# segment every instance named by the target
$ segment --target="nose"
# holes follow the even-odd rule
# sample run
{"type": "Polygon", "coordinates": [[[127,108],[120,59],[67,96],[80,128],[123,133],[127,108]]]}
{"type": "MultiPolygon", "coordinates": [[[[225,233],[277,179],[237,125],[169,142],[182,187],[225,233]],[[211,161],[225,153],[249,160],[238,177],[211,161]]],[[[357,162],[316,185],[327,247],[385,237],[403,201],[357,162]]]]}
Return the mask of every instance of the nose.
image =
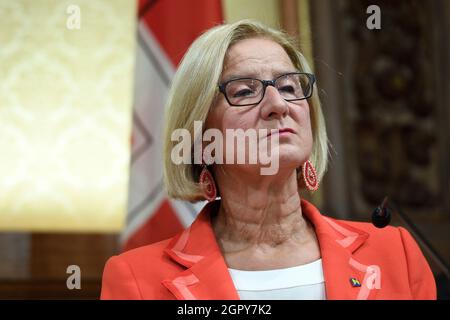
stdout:
{"type": "Polygon", "coordinates": [[[263,99],[261,102],[261,115],[263,119],[270,119],[274,118],[276,119],[280,119],[284,117],[288,114],[288,102],[283,98],[275,87],[271,85],[268,85],[263,99]]]}

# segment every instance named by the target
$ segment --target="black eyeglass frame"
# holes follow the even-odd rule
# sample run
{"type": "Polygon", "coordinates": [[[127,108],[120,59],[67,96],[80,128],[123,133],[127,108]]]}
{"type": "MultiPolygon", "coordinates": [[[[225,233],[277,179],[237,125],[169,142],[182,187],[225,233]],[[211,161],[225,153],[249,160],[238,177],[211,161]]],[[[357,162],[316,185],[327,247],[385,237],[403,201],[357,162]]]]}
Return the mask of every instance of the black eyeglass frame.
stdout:
{"type": "Polygon", "coordinates": [[[275,89],[275,82],[279,79],[286,76],[294,74],[306,75],[309,81],[310,88],[309,93],[307,96],[301,98],[289,99],[282,97],[285,101],[298,101],[308,99],[313,95],[313,89],[315,81],[315,75],[310,73],[300,72],[291,72],[279,76],[274,79],[270,80],[264,80],[253,78],[248,77],[236,78],[231,79],[218,85],[219,90],[224,96],[230,106],[240,107],[245,106],[258,105],[264,98],[267,86],[273,86],[275,89]],[[261,82],[263,85],[263,93],[260,100],[256,103],[244,104],[235,104],[231,103],[226,93],[226,86],[231,82],[235,81],[237,80],[255,80],[261,82]]]}

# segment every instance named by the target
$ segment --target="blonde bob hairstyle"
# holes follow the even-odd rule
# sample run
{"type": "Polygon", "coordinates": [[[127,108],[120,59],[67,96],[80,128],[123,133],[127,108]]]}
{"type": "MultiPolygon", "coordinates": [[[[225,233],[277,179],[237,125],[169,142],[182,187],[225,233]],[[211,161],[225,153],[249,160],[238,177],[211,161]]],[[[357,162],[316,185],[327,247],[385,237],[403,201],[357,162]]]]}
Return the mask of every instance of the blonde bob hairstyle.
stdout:
{"type": "MultiPolygon", "coordinates": [[[[185,128],[194,136],[194,121],[200,121],[204,124],[210,109],[218,93],[218,84],[223,68],[223,64],[228,48],[239,41],[250,38],[264,38],[272,40],[282,46],[290,58],[293,64],[299,71],[311,73],[311,70],[305,58],[296,48],[295,42],[284,32],[270,28],[257,21],[249,20],[242,20],[234,23],[220,25],[210,29],[195,40],[183,58],[173,79],[166,107],[166,113],[164,139],[164,177],[166,189],[170,197],[193,202],[204,199],[199,183],[199,165],[191,164],[174,164],[171,158],[172,149],[179,141],[171,141],[171,136],[175,129],[185,128]]],[[[310,159],[317,171],[320,180],[326,170],[328,158],[328,149],[326,129],[316,86],[314,84],[313,95],[308,100],[313,138],[313,147],[310,159]]],[[[194,138],[192,138],[192,149],[194,142],[194,138]]]]}

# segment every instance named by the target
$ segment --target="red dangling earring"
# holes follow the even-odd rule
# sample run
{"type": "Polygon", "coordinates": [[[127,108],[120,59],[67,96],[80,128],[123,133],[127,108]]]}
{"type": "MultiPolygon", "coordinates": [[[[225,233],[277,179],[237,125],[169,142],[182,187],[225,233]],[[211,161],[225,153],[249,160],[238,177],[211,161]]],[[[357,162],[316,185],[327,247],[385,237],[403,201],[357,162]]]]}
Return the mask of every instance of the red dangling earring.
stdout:
{"type": "Polygon", "coordinates": [[[318,181],[316,169],[315,169],[310,160],[308,160],[303,164],[302,169],[302,173],[304,182],[308,190],[312,191],[316,191],[318,189],[319,185],[319,181],[318,181]]]}
{"type": "Polygon", "coordinates": [[[215,200],[217,196],[217,191],[214,179],[212,175],[205,165],[204,166],[200,175],[199,182],[203,192],[203,194],[207,201],[210,202],[215,200]]]}

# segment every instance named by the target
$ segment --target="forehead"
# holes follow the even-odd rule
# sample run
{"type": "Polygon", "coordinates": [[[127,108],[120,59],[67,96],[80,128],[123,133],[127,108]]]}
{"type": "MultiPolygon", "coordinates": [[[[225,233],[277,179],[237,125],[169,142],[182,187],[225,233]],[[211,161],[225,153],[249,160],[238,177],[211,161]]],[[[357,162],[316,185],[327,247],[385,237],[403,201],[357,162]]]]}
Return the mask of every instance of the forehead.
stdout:
{"type": "Polygon", "coordinates": [[[270,39],[258,38],[252,38],[239,41],[228,49],[224,62],[224,66],[221,79],[225,81],[231,78],[242,76],[261,76],[272,77],[287,72],[291,72],[295,70],[293,63],[284,49],[277,43],[270,39]]]}

